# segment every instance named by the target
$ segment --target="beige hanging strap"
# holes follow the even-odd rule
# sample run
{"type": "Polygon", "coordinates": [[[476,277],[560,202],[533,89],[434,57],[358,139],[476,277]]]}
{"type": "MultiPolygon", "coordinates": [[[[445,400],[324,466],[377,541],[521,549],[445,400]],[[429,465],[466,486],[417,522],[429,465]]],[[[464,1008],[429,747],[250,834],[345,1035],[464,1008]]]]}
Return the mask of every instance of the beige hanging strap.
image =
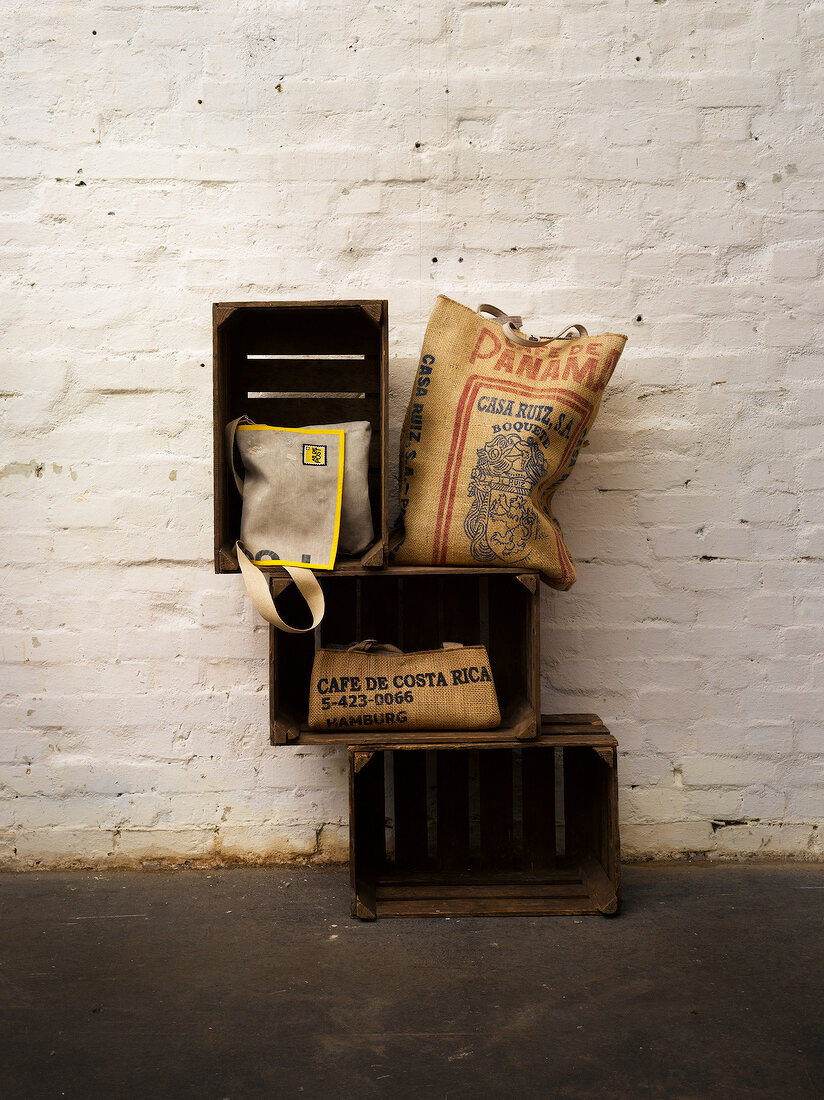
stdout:
{"type": "Polygon", "coordinates": [[[544,346],[555,340],[573,339],[577,336],[585,338],[588,334],[586,328],[579,324],[573,324],[566,326],[558,336],[545,338],[540,337],[525,336],[516,330],[522,328],[523,321],[521,316],[513,315],[508,315],[502,310],[490,304],[480,304],[477,312],[488,314],[500,323],[507,338],[512,342],[520,346],[531,347],[544,346]],[[573,335],[567,335],[571,330],[575,330],[573,335]]]}
{"type": "Polygon", "coordinates": [[[237,428],[240,423],[250,424],[254,423],[248,417],[244,415],[227,424],[225,431],[226,444],[228,451],[228,456],[231,469],[238,492],[243,496],[243,481],[238,472],[235,461],[235,439],[237,428]]]}
{"type": "Polygon", "coordinates": [[[312,625],[302,628],[296,628],[287,624],[280,616],[273,601],[266,576],[261,569],[252,563],[243,549],[239,541],[236,545],[237,559],[250,599],[261,617],[271,624],[288,633],[297,634],[310,632],[318,626],[322,619],[325,611],[325,602],[322,589],[314,573],[308,568],[283,566],[305,600],[313,616],[312,625]]]}

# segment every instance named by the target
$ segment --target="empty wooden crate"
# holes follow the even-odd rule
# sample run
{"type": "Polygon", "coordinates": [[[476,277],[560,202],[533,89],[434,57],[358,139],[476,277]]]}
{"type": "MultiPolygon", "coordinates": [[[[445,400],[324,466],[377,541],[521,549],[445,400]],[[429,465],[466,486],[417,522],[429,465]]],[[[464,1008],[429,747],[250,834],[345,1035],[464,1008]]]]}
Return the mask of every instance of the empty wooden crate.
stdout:
{"type": "Polygon", "coordinates": [[[618,811],[616,756],[617,743],[595,715],[561,715],[543,719],[541,736],[533,743],[476,745],[457,736],[451,744],[352,746],[349,751],[350,851],[352,915],[365,919],[386,916],[616,914],[620,899],[618,811]]]}
{"type": "MultiPolygon", "coordinates": [[[[363,576],[318,575],[326,601],[325,617],[315,632],[302,635],[286,635],[270,629],[271,723],[273,743],[333,743],[452,740],[454,733],[404,731],[401,725],[394,734],[355,726],[346,729],[310,730],[307,724],[311,671],[316,648],[350,645],[371,637],[407,652],[437,649],[445,642],[486,645],[502,718],[501,728],[463,734],[473,741],[530,738],[537,736],[540,717],[539,652],[539,599],[537,574],[501,569],[490,571],[454,568],[391,567],[363,576]]],[[[292,584],[273,578],[272,589],[282,614],[297,625],[307,619],[308,609],[292,584]]]]}
{"type": "MultiPolygon", "coordinates": [[[[388,305],[386,301],[318,301],[306,302],[221,303],[213,305],[214,379],[214,499],[215,571],[221,573],[238,571],[234,547],[240,531],[241,499],[234,484],[226,450],[225,425],[244,413],[257,423],[288,427],[368,420],[372,428],[368,479],[375,538],[373,544],[356,558],[337,557],[337,570],[356,570],[384,565],[387,542],[387,446],[388,305]]],[[[280,566],[265,571],[285,575],[280,566]]]]}

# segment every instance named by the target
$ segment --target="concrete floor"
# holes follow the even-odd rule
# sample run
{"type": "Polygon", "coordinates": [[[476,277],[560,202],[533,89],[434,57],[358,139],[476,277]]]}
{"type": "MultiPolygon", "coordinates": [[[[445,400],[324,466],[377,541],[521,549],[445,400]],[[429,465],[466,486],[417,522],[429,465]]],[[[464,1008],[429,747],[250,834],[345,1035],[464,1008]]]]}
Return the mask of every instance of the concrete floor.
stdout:
{"type": "Polygon", "coordinates": [[[5,1100],[42,1097],[237,1100],[262,1097],[349,1098],[679,1097],[816,1098],[824,1094],[824,868],[812,866],[627,866],[621,917],[385,920],[366,925],[349,919],[346,870],[267,869],[166,873],[69,873],[0,875],[0,1095],[5,1100]]]}

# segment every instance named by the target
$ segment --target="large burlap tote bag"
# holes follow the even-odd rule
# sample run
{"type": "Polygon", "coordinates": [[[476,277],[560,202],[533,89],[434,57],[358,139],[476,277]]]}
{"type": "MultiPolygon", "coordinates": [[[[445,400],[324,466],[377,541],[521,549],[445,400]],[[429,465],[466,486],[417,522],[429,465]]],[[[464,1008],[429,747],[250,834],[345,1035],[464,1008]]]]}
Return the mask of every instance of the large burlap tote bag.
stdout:
{"type": "Polygon", "coordinates": [[[376,730],[459,730],[495,728],[500,725],[500,713],[486,647],[445,643],[442,649],[409,653],[369,638],[346,649],[321,649],[316,652],[311,676],[308,723],[315,730],[367,727],[376,730]]]}
{"type": "Polygon", "coordinates": [[[334,568],[339,536],[344,475],[345,431],[326,428],[294,429],[254,424],[243,417],[227,426],[227,440],[234,479],[243,498],[240,539],[236,545],[237,560],[253,605],[265,620],[290,633],[302,633],[315,628],[322,619],[325,606],[322,590],[311,569],[328,570],[334,568]],[[312,610],[312,626],[301,629],[286,624],[276,609],[266,579],[258,566],[281,565],[288,573],[312,610]],[[235,442],[242,461],[244,474],[241,479],[234,458],[235,442]]]}
{"type": "Polygon", "coordinates": [[[551,586],[567,590],[576,580],[576,570],[550,506],[554,492],[570,473],[597,414],[602,395],[628,338],[620,334],[589,335],[581,325],[573,325],[557,338],[531,338],[519,331],[523,321],[485,304],[476,311],[440,295],[430,318],[401,438],[400,487],[406,535],[393,554],[399,564],[518,565],[539,570],[551,586]]]}

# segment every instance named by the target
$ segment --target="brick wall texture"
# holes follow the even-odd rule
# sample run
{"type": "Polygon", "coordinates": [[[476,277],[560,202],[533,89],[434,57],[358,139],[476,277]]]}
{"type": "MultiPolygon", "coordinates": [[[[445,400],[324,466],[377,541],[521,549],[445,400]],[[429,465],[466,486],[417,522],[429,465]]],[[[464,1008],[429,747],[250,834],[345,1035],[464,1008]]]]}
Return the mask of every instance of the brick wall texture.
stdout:
{"type": "Polygon", "coordinates": [[[820,857],[824,796],[822,637],[824,557],[824,364],[820,285],[824,162],[820,89],[824,2],[663,0],[376,4],[306,0],[5,2],[2,25],[2,426],[2,732],[0,736],[0,860],[11,866],[119,865],[148,860],[346,858],[345,754],[338,749],[274,750],[267,742],[267,636],[236,577],[214,577],[211,562],[211,303],[216,300],[386,297],[390,303],[393,452],[426,320],[437,292],[522,313],[533,332],[575,321],[631,337],[586,451],[556,504],[581,576],[571,593],[543,592],[544,710],[599,712],[620,739],[622,839],[627,856],[820,857]]]}

